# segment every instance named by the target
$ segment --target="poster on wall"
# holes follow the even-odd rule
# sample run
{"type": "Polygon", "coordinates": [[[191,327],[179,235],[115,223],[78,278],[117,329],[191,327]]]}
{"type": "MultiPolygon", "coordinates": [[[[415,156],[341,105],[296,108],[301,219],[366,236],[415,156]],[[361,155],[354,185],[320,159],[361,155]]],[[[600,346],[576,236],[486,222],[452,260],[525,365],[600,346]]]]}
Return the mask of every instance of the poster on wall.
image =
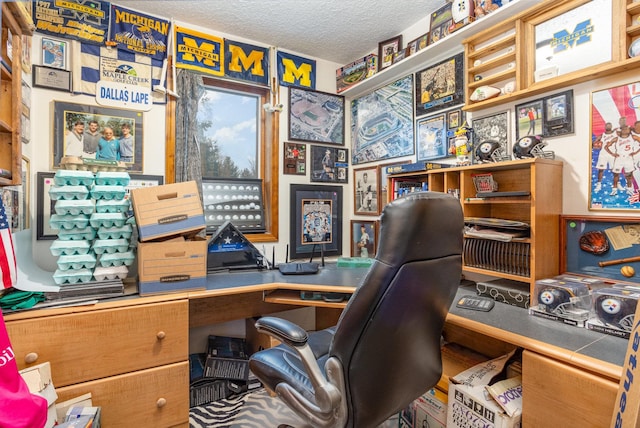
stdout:
{"type": "Polygon", "coordinates": [[[111,16],[110,29],[111,41],[117,43],[117,48],[131,52],[145,54],[155,59],[163,60],[167,57],[168,37],[171,26],[169,21],[165,19],[128,9],[112,3],[111,10],[111,16]]]}
{"type": "Polygon", "coordinates": [[[353,165],[411,155],[414,153],[413,89],[413,76],[409,75],[358,99],[353,100],[351,106],[351,133],[353,153],[352,160],[353,165]]]}
{"type": "Polygon", "coordinates": [[[634,157],[640,149],[640,82],[629,84],[593,92],[591,96],[591,154],[589,190],[589,210],[640,210],[640,171],[634,157]]]}
{"type": "Polygon", "coordinates": [[[99,45],[103,45],[107,39],[110,16],[110,3],[102,1],[68,0],[64,1],[52,0],[40,0],[32,2],[33,14],[35,28],[38,33],[52,35],[99,45]]]}

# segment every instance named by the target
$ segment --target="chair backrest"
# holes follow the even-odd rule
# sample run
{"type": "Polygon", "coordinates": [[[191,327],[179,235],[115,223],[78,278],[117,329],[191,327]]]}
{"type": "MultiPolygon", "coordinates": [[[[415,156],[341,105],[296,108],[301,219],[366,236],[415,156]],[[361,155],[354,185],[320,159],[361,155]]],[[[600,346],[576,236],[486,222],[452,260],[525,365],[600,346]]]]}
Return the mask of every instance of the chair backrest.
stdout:
{"type": "Polygon", "coordinates": [[[463,226],[464,222],[460,201],[446,194],[431,192],[420,192],[396,200],[386,206],[382,213],[378,247],[375,259],[368,273],[344,310],[337,325],[329,355],[338,358],[343,364],[349,411],[347,426],[356,427],[376,426],[392,414],[402,409],[438,382],[442,372],[440,341],[445,318],[461,280],[463,226]]]}

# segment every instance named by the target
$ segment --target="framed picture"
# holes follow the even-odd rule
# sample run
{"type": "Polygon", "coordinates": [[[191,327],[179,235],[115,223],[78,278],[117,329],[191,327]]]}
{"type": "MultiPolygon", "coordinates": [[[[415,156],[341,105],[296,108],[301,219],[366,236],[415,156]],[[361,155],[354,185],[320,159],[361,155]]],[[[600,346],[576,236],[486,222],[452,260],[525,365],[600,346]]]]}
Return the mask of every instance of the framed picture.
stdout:
{"type": "Polygon", "coordinates": [[[38,172],[37,176],[36,191],[37,189],[36,210],[36,240],[55,240],[57,237],[57,230],[49,226],[51,215],[55,213],[55,201],[50,198],[49,191],[54,184],[54,177],[55,173],[51,172],[38,172]]]}
{"type": "Polygon", "coordinates": [[[440,114],[416,120],[416,139],[417,161],[430,160],[447,157],[448,155],[448,149],[447,126],[445,120],[445,114],[440,114]]]}
{"type": "Polygon", "coordinates": [[[317,246],[322,245],[325,256],[342,255],[342,186],[290,184],[290,220],[291,224],[290,237],[290,259],[297,259],[311,255],[313,251],[317,256],[321,251],[317,246]]]}
{"type": "Polygon", "coordinates": [[[289,139],[296,140],[341,145],[345,144],[344,134],[345,128],[344,122],[345,110],[345,102],[343,96],[289,86],[289,139]]]}
{"type": "Polygon", "coordinates": [[[463,68],[464,58],[463,52],[420,71],[416,73],[416,116],[422,116],[440,110],[452,107],[456,105],[464,103],[464,72],[463,68]]]}
{"type": "Polygon", "coordinates": [[[387,167],[395,165],[409,164],[412,161],[406,160],[408,161],[390,163],[386,164],[378,165],[378,174],[380,178],[380,207],[379,211],[382,212],[383,208],[387,204],[389,199],[388,190],[388,178],[387,167]]]}
{"type": "Polygon", "coordinates": [[[638,89],[640,81],[597,91],[591,93],[591,156],[590,165],[589,210],[640,210],[640,171],[636,167],[633,155],[640,143],[640,121],[636,118],[640,116],[640,93],[638,89]]]}
{"type": "Polygon", "coordinates": [[[568,11],[564,8],[558,8],[559,12],[566,11],[539,23],[534,22],[534,36],[530,46],[530,52],[535,52],[535,74],[543,74],[552,77],[558,76],[606,62],[612,60],[612,0],[592,0],[583,2],[576,2],[582,4],[568,11]],[[549,70],[553,72],[545,73],[549,70]]]}
{"type": "Polygon", "coordinates": [[[30,159],[23,155],[22,158],[22,192],[23,196],[22,213],[23,219],[24,229],[28,229],[31,227],[30,214],[30,198],[31,194],[30,190],[31,180],[31,174],[30,159]]]}
{"type": "Polygon", "coordinates": [[[21,186],[7,186],[5,187],[0,187],[0,196],[2,199],[3,204],[5,208],[5,212],[10,231],[14,233],[18,232],[24,229],[24,214],[23,210],[24,196],[21,186]]]}
{"type": "Polygon", "coordinates": [[[352,149],[352,161],[354,165],[386,159],[414,155],[413,90],[413,76],[409,75],[360,98],[353,100],[351,104],[352,149]],[[387,95],[393,93],[393,98],[387,95]]]}
{"type": "Polygon", "coordinates": [[[511,154],[511,148],[509,142],[509,111],[504,111],[489,115],[472,119],[472,124],[474,144],[476,146],[485,141],[492,140],[499,142],[502,146],[506,154],[511,154]]]}
{"type": "Polygon", "coordinates": [[[394,55],[402,49],[402,35],[399,35],[379,43],[378,48],[378,70],[380,71],[389,66],[393,64],[394,55]]]}
{"type": "Polygon", "coordinates": [[[142,112],[127,110],[122,110],[97,106],[54,101],[54,111],[52,165],[54,169],[60,167],[60,162],[63,156],[77,156],[90,159],[109,160],[120,160],[126,163],[129,172],[142,172],[143,156],[142,112]],[[98,142],[110,128],[113,138],[109,144],[100,145],[98,142]]]}
{"type": "Polygon", "coordinates": [[[47,37],[42,37],[41,42],[41,48],[42,54],[41,63],[43,66],[66,70],[68,69],[68,64],[67,60],[68,56],[68,41],[59,40],[47,37]]]}
{"type": "Polygon", "coordinates": [[[543,98],[543,104],[544,108],[543,115],[543,137],[553,137],[572,133],[574,132],[573,109],[573,90],[569,90],[564,92],[543,98]]]}
{"type": "Polygon", "coordinates": [[[310,180],[313,182],[329,182],[346,183],[348,179],[348,150],[334,147],[311,145],[311,151],[310,180]]]}
{"type": "Polygon", "coordinates": [[[515,106],[516,118],[516,141],[522,137],[528,135],[534,135],[543,136],[543,100],[539,99],[523,104],[517,105],[515,106]]]}
{"type": "Polygon", "coordinates": [[[351,257],[374,258],[376,253],[378,236],[378,221],[351,220],[351,257]]]}
{"type": "Polygon", "coordinates": [[[283,165],[283,174],[292,175],[306,175],[306,165],[307,153],[306,144],[284,142],[283,165]]]}
{"type": "Polygon", "coordinates": [[[407,43],[406,50],[406,57],[414,54],[420,50],[423,49],[429,45],[429,33],[427,33],[407,43]]]}
{"type": "Polygon", "coordinates": [[[356,215],[378,215],[380,207],[379,180],[378,167],[369,167],[369,168],[354,169],[355,192],[354,190],[354,209],[356,215]]]}
{"type": "Polygon", "coordinates": [[[447,3],[435,11],[430,14],[430,29],[431,43],[434,43],[447,36],[451,25],[453,21],[452,6],[450,2],[447,3]]]}
{"type": "Polygon", "coordinates": [[[454,130],[458,128],[462,125],[462,116],[463,118],[462,111],[459,109],[455,110],[454,110],[447,112],[447,128],[450,129],[454,130]]]}
{"type": "Polygon", "coordinates": [[[34,87],[38,87],[65,92],[71,92],[72,76],[71,72],[66,70],[36,65],[33,65],[32,82],[34,87]]]}

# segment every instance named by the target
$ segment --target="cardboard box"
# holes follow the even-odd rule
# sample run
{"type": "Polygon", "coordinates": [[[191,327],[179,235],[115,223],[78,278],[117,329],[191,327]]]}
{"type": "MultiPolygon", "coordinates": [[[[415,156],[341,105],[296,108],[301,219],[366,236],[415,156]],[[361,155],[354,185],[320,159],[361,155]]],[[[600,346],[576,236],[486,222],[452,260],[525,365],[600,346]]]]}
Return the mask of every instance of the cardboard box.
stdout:
{"type": "Polygon", "coordinates": [[[530,305],[530,299],[529,284],[507,279],[498,279],[494,280],[476,282],[476,290],[479,295],[489,297],[499,302],[528,309],[530,305]]]}
{"type": "Polygon", "coordinates": [[[142,242],[138,244],[138,260],[139,294],[144,295],[202,289],[206,288],[207,279],[206,258],[207,244],[205,240],[189,241],[185,240],[177,241],[167,242],[142,242]]]}
{"type": "Polygon", "coordinates": [[[337,93],[341,93],[345,90],[369,77],[375,73],[377,69],[377,55],[373,54],[370,54],[344,66],[336,70],[336,83],[337,93]]]}
{"type": "Polygon", "coordinates": [[[131,189],[131,199],[138,230],[139,240],[143,242],[170,236],[191,233],[197,233],[205,228],[205,221],[202,203],[197,185],[195,181],[176,183],[135,189],[131,189]]]}
{"type": "Polygon", "coordinates": [[[433,388],[414,401],[415,405],[415,413],[414,426],[418,428],[425,426],[432,428],[446,428],[448,399],[447,394],[436,388],[433,388]]]}

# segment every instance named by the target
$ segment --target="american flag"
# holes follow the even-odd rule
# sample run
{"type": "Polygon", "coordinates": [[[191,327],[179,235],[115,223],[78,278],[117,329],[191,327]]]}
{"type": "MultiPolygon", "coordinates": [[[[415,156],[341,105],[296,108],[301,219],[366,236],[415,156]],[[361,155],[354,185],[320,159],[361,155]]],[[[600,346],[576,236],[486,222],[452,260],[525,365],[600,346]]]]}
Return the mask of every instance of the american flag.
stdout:
{"type": "Polygon", "coordinates": [[[637,191],[636,191],[628,198],[628,202],[631,204],[637,203],[640,202],[640,193],[637,191]]]}
{"type": "Polygon", "coordinates": [[[4,205],[0,197],[0,282],[4,288],[9,288],[16,284],[17,278],[15,253],[10,229],[4,205]]]}

